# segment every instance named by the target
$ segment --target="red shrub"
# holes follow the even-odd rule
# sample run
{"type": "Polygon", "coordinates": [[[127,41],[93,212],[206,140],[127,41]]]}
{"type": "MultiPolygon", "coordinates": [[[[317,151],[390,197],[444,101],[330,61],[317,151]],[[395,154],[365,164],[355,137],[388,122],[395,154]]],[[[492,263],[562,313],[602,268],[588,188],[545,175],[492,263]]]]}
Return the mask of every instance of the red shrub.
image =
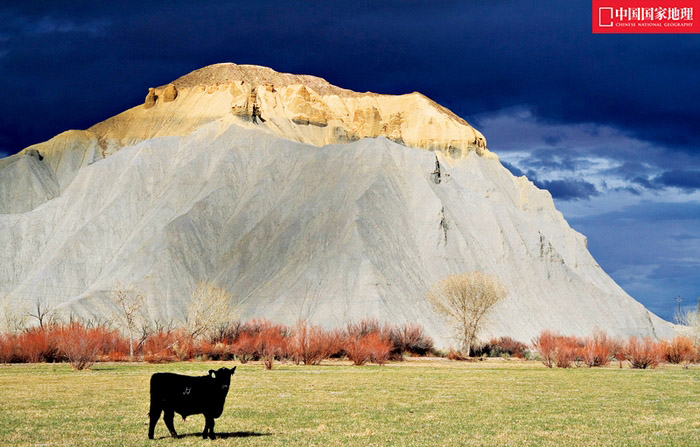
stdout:
{"type": "Polygon", "coordinates": [[[461,351],[455,351],[451,347],[447,353],[447,358],[450,360],[461,361],[468,360],[468,357],[462,354],[461,351]]]}
{"type": "Polygon", "coordinates": [[[346,333],[350,336],[354,336],[358,338],[361,338],[371,333],[380,333],[384,332],[389,329],[385,326],[380,325],[376,319],[371,318],[367,318],[362,320],[358,323],[351,323],[346,326],[346,333]]]}
{"type": "Polygon", "coordinates": [[[14,363],[20,361],[18,338],[17,334],[6,333],[4,334],[0,334],[0,363],[14,363]]]}
{"type": "Polygon", "coordinates": [[[650,338],[643,338],[641,341],[635,337],[630,337],[625,346],[625,358],[630,361],[632,368],[638,368],[642,369],[651,368],[655,368],[658,364],[663,356],[663,345],[654,341],[650,338]]]}
{"type": "Polygon", "coordinates": [[[56,331],[57,328],[48,328],[34,327],[20,334],[17,339],[19,351],[19,356],[21,361],[31,363],[45,362],[49,358],[54,359],[57,355],[56,339],[49,334],[56,331]]]}
{"type": "Polygon", "coordinates": [[[625,348],[625,343],[618,339],[609,339],[609,343],[612,357],[616,359],[619,364],[619,368],[623,368],[623,363],[626,359],[625,348]]]}
{"type": "Polygon", "coordinates": [[[545,330],[540,333],[539,337],[533,340],[533,344],[541,359],[544,365],[550,368],[554,365],[558,367],[565,368],[571,367],[575,361],[578,362],[581,358],[581,354],[584,343],[576,337],[572,336],[564,336],[545,330]]]}
{"type": "Polygon", "coordinates": [[[100,358],[112,360],[124,360],[128,355],[128,344],[118,331],[106,329],[102,326],[89,327],[80,322],[75,321],[68,324],[61,324],[55,323],[31,328],[19,334],[7,335],[3,336],[4,340],[12,342],[12,348],[4,342],[2,358],[11,357],[14,362],[51,362],[70,361],[78,369],[86,368],[100,358]],[[93,348],[95,352],[96,359],[90,359],[93,348]]]}
{"type": "Polygon", "coordinates": [[[256,350],[260,355],[266,369],[271,369],[275,359],[281,359],[286,357],[287,349],[287,339],[286,328],[280,325],[271,325],[268,327],[263,329],[257,336],[256,342],[257,340],[256,350]]]}
{"type": "Polygon", "coordinates": [[[343,349],[348,359],[354,363],[352,364],[359,366],[363,365],[369,360],[370,356],[369,347],[365,344],[361,343],[362,338],[354,334],[352,335],[347,335],[343,341],[343,349]]]}
{"type": "Polygon", "coordinates": [[[570,368],[576,359],[579,353],[579,351],[581,342],[575,337],[570,336],[566,337],[560,335],[557,339],[554,360],[555,366],[562,368],[570,368]]]}
{"type": "Polygon", "coordinates": [[[532,342],[543,364],[548,368],[552,368],[555,360],[558,335],[550,331],[545,330],[541,332],[539,336],[532,342]]]}
{"type": "Polygon", "coordinates": [[[174,361],[176,358],[175,353],[172,348],[176,341],[175,334],[171,331],[164,331],[162,330],[149,335],[145,341],[143,346],[144,354],[144,360],[149,363],[162,363],[174,361]]]}
{"type": "Polygon", "coordinates": [[[231,350],[231,346],[225,343],[221,342],[212,343],[207,341],[201,341],[199,348],[201,353],[204,358],[211,360],[231,360],[233,356],[231,350]]]}
{"type": "Polygon", "coordinates": [[[184,329],[178,329],[173,332],[175,339],[175,343],[171,346],[176,356],[179,361],[193,360],[196,355],[201,354],[196,343],[192,336],[187,333],[184,329]]]}
{"type": "Polygon", "coordinates": [[[600,366],[604,366],[608,364],[615,348],[614,344],[608,338],[604,331],[596,331],[591,339],[586,337],[584,346],[581,351],[581,357],[583,362],[589,367],[600,366]]]}
{"type": "Polygon", "coordinates": [[[498,357],[504,354],[514,357],[523,358],[528,348],[524,343],[515,340],[509,337],[501,337],[497,338],[494,338],[489,341],[484,348],[484,351],[491,357],[498,357]]]}
{"type": "Polygon", "coordinates": [[[117,351],[112,351],[104,355],[100,361],[119,362],[126,362],[130,361],[128,353],[125,354],[121,352],[117,351]]]}
{"type": "Polygon", "coordinates": [[[126,361],[130,360],[129,355],[129,340],[121,335],[120,331],[114,330],[110,330],[99,325],[98,327],[94,328],[101,340],[100,353],[103,359],[111,361],[126,361]]]}
{"type": "Polygon", "coordinates": [[[326,331],[319,327],[312,325],[300,320],[297,324],[293,332],[288,345],[291,357],[296,364],[303,363],[306,365],[313,365],[318,364],[340,350],[338,333],[333,331],[326,331]]]}
{"type": "Polygon", "coordinates": [[[267,320],[263,319],[256,319],[237,325],[235,331],[236,337],[230,347],[230,352],[238,358],[243,363],[261,358],[265,367],[270,370],[275,359],[279,360],[292,357],[288,345],[289,331],[287,327],[279,324],[274,324],[267,320]]]}
{"type": "Polygon", "coordinates": [[[347,357],[354,365],[361,366],[368,362],[384,364],[388,361],[392,349],[392,345],[388,338],[384,337],[378,332],[371,332],[367,334],[359,336],[355,334],[345,336],[342,341],[343,349],[347,357]]]}
{"type": "Polygon", "coordinates": [[[326,332],[326,337],[328,337],[330,346],[328,358],[342,358],[345,356],[344,347],[345,335],[342,329],[336,329],[338,328],[326,332]]]}
{"type": "Polygon", "coordinates": [[[664,344],[664,358],[670,363],[686,365],[694,360],[698,353],[698,352],[690,338],[682,336],[677,336],[669,342],[664,344]]]}
{"type": "MultiPolygon", "coordinates": [[[[381,325],[374,319],[365,319],[355,324],[348,324],[344,335],[341,342],[345,355],[356,365],[360,366],[370,361],[376,363],[383,364],[387,362],[392,352],[396,355],[397,350],[395,342],[393,344],[391,339],[397,336],[391,334],[396,330],[388,325],[381,325]]],[[[402,354],[398,351],[398,355],[402,354]]]]}
{"type": "Polygon", "coordinates": [[[416,356],[424,356],[432,352],[434,348],[433,340],[429,336],[425,335],[423,327],[417,324],[404,324],[398,327],[392,327],[390,330],[390,338],[393,345],[392,352],[392,358],[400,360],[401,354],[406,353],[416,356]],[[394,352],[398,352],[400,358],[395,358],[394,352]]]}
{"type": "Polygon", "coordinates": [[[360,340],[360,344],[365,345],[367,350],[369,353],[369,361],[381,365],[385,364],[388,362],[392,348],[392,345],[389,340],[378,333],[374,332],[367,335],[360,340]]]}
{"type": "Polygon", "coordinates": [[[96,362],[102,341],[99,330],[87,328],[80,322],[74,322],[62,327],[57,340],[58,349],[65,355],[73,368],[77,370],[88,369],[96,362]]]}
{"type": "Polygon", "coordinates": [[[198,345],[198,349],[202,357],[202,360],[219,360],[217,359],[212,359],[211,356],[215,348],[216,343],[212,343],[206,340],[201,340],[198,345]]]}
{"type": "Polygon", "coordinates": [[[237,338],[231,346],[231,351],[238,359],[242,364],[260,357],[257,351],[257,334],[253,335],[243,332],[237,338]]]}

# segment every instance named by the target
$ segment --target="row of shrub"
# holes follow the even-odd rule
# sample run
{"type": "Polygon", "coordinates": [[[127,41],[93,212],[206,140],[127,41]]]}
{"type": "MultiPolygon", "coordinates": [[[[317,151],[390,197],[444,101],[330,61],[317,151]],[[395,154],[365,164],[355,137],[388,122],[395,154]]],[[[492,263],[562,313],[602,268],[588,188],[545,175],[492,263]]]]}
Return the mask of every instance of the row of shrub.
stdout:
{"type": "MultiPolygon", "coordinates": [[[[293,328],[259,319],[245,322],[235,321],[219,328],[207,337],[192,337],[183,329],[163,329],[146,333],[135,342],[134,356],[130,356],[129,340],[118,331],[101,325],[90,325],[79,321],[46,324],[16,333],[0,334],[0,363],[47,362],[69,362],[77,369],[87,368],[98,361],[118,361],[141,360],[152,363],[194,360],[238,360],[243,363],[259,359],[269,369],[275,361],[288,361],[298,364],[313,365],[330,358],[347,358],[356,365],[368,363],[384,364],[390,360],[402,360],[404,355],[418,356],[441,355],[434,348],[432,339],[424,334],[423,327],[413,324],[399,325],[379,324],[376,320],[366,319],[339,329],[329,330],[300,321],[293,328]]],[[[634,368],[653,368],[662,362],[687,365],[692,362],[700,362],[700,352],[688,337],[677,337],[668,341],[657,341],[647,338],[640,339],[633,337],[625,341],[609,337],[603,332],[596,332],[590,337],[566,336],[544,330],[533,342],[534,352],[546,367],[604,366],[615,360],[622,366],[626,360],[634,368]]],[[[530,347],[509,337],[499,337],[475,348],[471,356],[534,358],[530,347]]],[[[451,349],[446,356],[453,360],[466,360],[465,356],[451,349]]]]}
{"type": "Polygon", "coordinates": [[[359,366],[369,362],[383,364],[391,360],[401,360],[404,355],[422,356],[434,352],[432,339],[425,334],[421,326],[413,324],[398,326],[379,323],[375,320],[364,320],[341,329],[329,330],[300,321],[293,328],[259,319],[246,322],[232,322],[220,328],[208,337],[192,337],[183,329],[161,329],[147,334],[137,341],[134,358],[129,356],[129,340],[117,331],[100,325],[92,327],[81,322],[54,323],[32,328],[16,334],[0,334],[0,362],[8,363],[35,362],[69,362],[77,369],[87,368],[97,361],[115,361],[142,360],[152,363],[200,359],[223,360],[238,360],[243,363],[260,359],[267,369],[276,361],[289,361],[299,364],[313,365],[329,358],[347,358],[359,366]]]}
{"type": "Polygon", "coordinates": [[[433,352],[433,340],[425,335],[422,326],[411,324],[399,326],[385,324],[381,325],[375,320],[364,320],[356,324],[349,324],[343,329],[328,330],[300,321],[292,328],[265,320],[258,319],[245,322],[234,322],[220,329],[215,335],[199,342],[187,336],[183,330],[160,331],[152,335],[145,341],[143,349],[145,361],[155,363],[200,358],[216,360],[238,360],[243,363],[259,359],[269,369],[275,360],[310,365],[318,364],[325,359],[346,357],[356,365],[362,365],[369,362],[383,364],[391,360],[401,360],[404,355],[421,356],[433,352]]]}
{"type": "Polygon", "coordinates": [[[118,361],[128,359],[129,347],[129,342],[116,330],[106,328],[102,326],[91,327],[80,322],[72,322],[64,324],[56,323],[27,329],[19,333],[10,333],[0,334],[0,363],[70,362],[76,369],[88,368],[98,360],[114,360],[118,361]]]}
{"type": "Polygon", "coordinates": [[[609,337],[604,332],[598,331],[591,337],[564,336],[550,331],[543,331],[533,342],[534,347],[542,363],[548,367],[568,368],[574,366],[586,366],[590,367],[605,366],[614,360],[618,361],[620,368],[626,360],[632,368],[654,368],[664,362],[687,366],[690,362],[700,362],[700,353],[691,339],[683,336],[678,336],[670,340],[657,341],[650,338],[643,338],[631,337],[625,341],[609,337]]]}

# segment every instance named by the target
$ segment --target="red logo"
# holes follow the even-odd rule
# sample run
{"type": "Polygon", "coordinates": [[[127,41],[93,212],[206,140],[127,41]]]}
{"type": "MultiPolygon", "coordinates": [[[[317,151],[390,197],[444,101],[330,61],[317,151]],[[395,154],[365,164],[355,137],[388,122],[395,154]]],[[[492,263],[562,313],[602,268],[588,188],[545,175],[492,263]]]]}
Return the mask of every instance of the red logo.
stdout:
{"type": "Polygon", "coordinates": [[[593,23],[592,32],[598,34],[606,33],[615,34],[637,34],[656,33],[660,34],[691,33],[700,33],[700,0],[593,0],[592,4],[593,8],[592,15],[593,23]]]}

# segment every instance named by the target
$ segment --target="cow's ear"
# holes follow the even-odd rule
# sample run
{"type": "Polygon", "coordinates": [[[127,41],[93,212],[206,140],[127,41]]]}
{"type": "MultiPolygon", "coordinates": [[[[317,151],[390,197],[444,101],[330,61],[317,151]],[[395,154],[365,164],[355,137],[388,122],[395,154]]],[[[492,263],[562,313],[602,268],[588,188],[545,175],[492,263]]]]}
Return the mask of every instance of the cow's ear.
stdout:
{"type": "Polygon", "coordinates": [[[216,378],[216,375],[214,370],[209,370],[209,374],[212,378],[216,378]]]}
{"type": "Polygon", "coordinates": [[[235,373],[236,367],[235,365],[234,367],[230,369],[232,375],[235,373]]]}

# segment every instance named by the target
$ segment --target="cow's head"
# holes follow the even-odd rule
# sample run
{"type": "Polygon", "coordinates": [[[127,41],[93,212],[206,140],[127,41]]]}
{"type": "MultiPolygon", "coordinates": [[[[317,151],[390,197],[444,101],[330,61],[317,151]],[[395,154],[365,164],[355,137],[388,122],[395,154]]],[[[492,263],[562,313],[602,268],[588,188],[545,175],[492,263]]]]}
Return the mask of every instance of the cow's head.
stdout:
{"type": "Polygon", "coordinates": [[[228,391],[230,384],[231,376],[233,376],[235,372],[236,367],[234,366],[233,368],[229,369],[223,367],[217,370],[209,370],[209,375],[215,382],[215,386],[223,391],[228,391]]]}

